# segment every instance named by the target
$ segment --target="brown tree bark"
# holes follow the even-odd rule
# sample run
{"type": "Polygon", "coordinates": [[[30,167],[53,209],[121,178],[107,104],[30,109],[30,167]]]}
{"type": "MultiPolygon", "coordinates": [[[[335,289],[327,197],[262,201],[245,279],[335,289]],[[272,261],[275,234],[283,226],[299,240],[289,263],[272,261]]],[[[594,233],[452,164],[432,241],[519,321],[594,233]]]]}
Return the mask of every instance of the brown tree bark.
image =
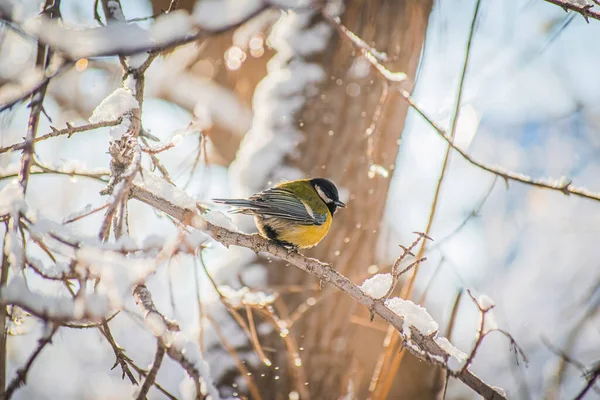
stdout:
{"type": "MultiPolygon", "coordinates": [[[[233,44],[234,31],[229,31],[208,38],[201,45],[196,47],[197,57],[184,67],[180,73],[185,74],[192,84],[189,89],[193,89],[195,80],[210,79],[213,83],[234,94],[242,104],[250,108],[255,87],[266,74],[266,65],[273,53],[265,44],[263,56],[255,57],[248,54],[245,61],[239,69],[232,71],[227,69],[224,60],[224,54],[233,44]]],[[[216,121],[213,127],[205,132],[213,146],[213,152],[209,155],[210,161],[218,164],[227,165],[233,160],[247,126],[243,129],[232,130],[216,121]]],[[[171,94],[167,88],[158,93],[159,97],[172,102],[192,112],[195,105],[192,96],[187,102],[171,94]]],[[[153,14],[156,15],[168,9],[172,0],[152,0],[153,14]]],[[[177,9],[192,12],[196,0],[178,0],[177,9]]],[[[266,25],[257,27],[259,31],[269,27],[269,17],[265,18],[266,25]]],[[[232,119],[234,122],[237,116],[232,115],[232,119]]]]}
{"type": "MultiPolygon", "coordinates": [[[[349,278],[364,276],[369,265],[380,263],[377,252],[388,191],[408,108],[407,104],[390,90],[375,131],[369,136],[367,132],[382,96],[385,83],[372,69],[363,76],[359,76],[357,64],[365,61],[349,42],[336,34],[320,60],[330,79],[320,88],[318,97],[311,101],[298,118],[306,135],[306,140],[300,147],[301,156],[291,162],[309,176],[326,176],[349,193],[348,208],[337,214],[331,231],[326,239],[308,254],[329,263],[349,278]],[[389,177],[369,173],[371,165],[379,165],[391,171],[389,177]]],[[[358,382],[354,377],[355,392],[360,387],[359,398],[363,398],[377,358],[382,349],[383,335],[369,327],[361,328],[351,323],[351,317],[358,313],[368,320],[366,310],[357,309],[354,303],[327,287],[316,296],[323,298],[313,310],[309,311],[293,333],[299,337],[299,344],[305,348],[303,356],[306,370],[310,371],[309,384],[312,398],[334,398],[347,390],[349,376],[358,372],[363,379],[358,382]]],[[[360,37],[380,51],[386,52],[391,61],[385,64],[390,70],[405,72],[410,81],[414,80],[424,41],[432,1],[393,0],[347,1],[342,23],[360,37]]],[[[285,282],[297,284],[312,279],[299,271],[279,270],[285,277],[285,282]]],[[[392,395],[394,399],[415,397],[421,390],[406,390],[417,382],[411,375],[411,385],[404,385],[402,391],[392,395]]]]}

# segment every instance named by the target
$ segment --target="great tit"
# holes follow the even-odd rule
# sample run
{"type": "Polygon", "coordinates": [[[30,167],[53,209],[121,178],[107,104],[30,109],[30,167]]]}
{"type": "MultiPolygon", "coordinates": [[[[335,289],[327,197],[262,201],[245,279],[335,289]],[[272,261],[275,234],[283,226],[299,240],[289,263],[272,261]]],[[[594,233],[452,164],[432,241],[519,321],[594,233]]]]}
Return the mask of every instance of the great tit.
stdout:
{"type": "Polygon", "coordinates": [[[339,200],[338,190],[332,182],[323,178],[313,178],[284,182],[262,192],[253,195],[247,199],[213,199],[214,202],[230,205],[238,208],[231,212],[253,215],[258,229],[262,236],[289,248],[309,248],[318,244],[327,234],[331,225],[332,219],[338,207],[345,208],[345,204],[339,200]]]}

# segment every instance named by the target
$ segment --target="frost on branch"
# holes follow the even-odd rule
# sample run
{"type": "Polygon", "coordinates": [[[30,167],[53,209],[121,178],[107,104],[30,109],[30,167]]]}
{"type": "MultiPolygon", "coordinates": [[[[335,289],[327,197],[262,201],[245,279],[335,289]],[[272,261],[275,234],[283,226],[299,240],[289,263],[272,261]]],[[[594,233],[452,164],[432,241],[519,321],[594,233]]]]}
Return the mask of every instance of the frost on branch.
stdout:
{"type": "Polygon", "coordinates": [[[229,286],[225,285],[223,286],[219,286],[219,292],[225,297],[224,300],[230,305],[235,308],[239,308],[240,306],[247,305],[262,307],[272,304],[275,300],[275,296],[273,294],[269,294],[259,291],[250,291],[248,287],[243,287],[237,290],[234,289],[229,286]]]}
{"type": "Polygon", "coordinates": [[[410,338],[411,334],[410,328],[411,326],[417,329],[422,335],[427,336],[434,334],[440,329],[437,323],[431,316],[426,309],[416,304],[409,300],[406,300],[396,297],[386,300],[385,305],[396,314],[404,319],[403,330],[403,334],[408,338],[410,338]]]}
{"type": "Polygon", "coordinates": [[[235,0],[205,0],[196,2],[193,14],[193,18],[196,24],[205,29],[211,31],[217,31],[227,27],[236,25],[243,21],[247,20],[254,14],[265,8],[265,1],[261,0],[247,0],[243,1],[235,0]]]}
{"type": "Polygon", "coordinates": [[[391,274],[388,273],[384,274],[377,274],[370,278],[364,281],[360,287],[363,292],[371,297],[375,299],[379,299],[385,296],[389,290],[393,282],[393,278],[391,274]]]}
{"type": "Polygon", "coordinates": [[[118,88],[102,101],[94,110],[89,119],[89,123],[98,123],[107,121],[116,120],[135,108],[139,108],[139,104],[133,95],[129,90],[122,88],[118,88]]]}
{"type": "Polygon", "coordinates": [[[0,299],[3,306],[10,305],[16,305],[30,313],[43,319],[61,322],[67,322],[85,320],[99,320],[108,316],[110,310],[109,301],[107,297],[103,295],[89,294],[76,299],[64,296],[58,296],[54,297],[31,291],[27,286],[24,279],[20,277],[15,277],[9,283],[7,287],[3,288],[0,299]]]}

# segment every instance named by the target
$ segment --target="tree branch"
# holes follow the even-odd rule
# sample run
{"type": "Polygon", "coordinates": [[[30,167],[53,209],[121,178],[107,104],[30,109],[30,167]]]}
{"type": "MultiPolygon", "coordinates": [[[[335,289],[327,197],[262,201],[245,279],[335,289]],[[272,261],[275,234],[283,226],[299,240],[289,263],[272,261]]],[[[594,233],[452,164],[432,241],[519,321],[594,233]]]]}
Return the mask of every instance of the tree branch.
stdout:
{"type": "Polygon", "coordinates": [[[5,392],[0,395],[0,399],[10,399],[16,390],[21,387],[26,383],[27,375],[32,365],[45,347],[52,342],[52,338],[58,329],[58,326],[53,326],[50,331],[39,339],[37,348],[32,353],[24,366],[17,370],[15,377],[8,386],[5,392]]]}
{"type": "Polygon", "coordinates": [[[600,11],[592,10],[595,4],[589,3],[585,0],[545,0],[546,2],[551,3],[557,5],[561,7],[567,12],[570,10],[575,12],[581,14],[585,20],[589,23],[589,17],[600,21],[600,11]]]}
{"type": "Polygon", "coordinates": [[[157,344],[157,348],[153,364],[149,372],[148,373],[144,382],[137,397],[137,400],[145,400],[148,392],[150,388],[154,383],[156,379],[157,374],[160,367],[165,354],[165,349],[163,345],[158,340],[157,344]]]}
{"type": "MultiPolygon", "coordinates": [[[[111,121],[104,121],[97,123],[84,125],[75,127],[67,123],[67,128],[58,130],[58,129],[51,127],[53,130],[52,132],[35,138],[34,143],[63,135],[68,135],[68,137],[76,133],[87,131],[104,127],[108,127],[117,125],[121,123],[121,118],[111,121]]],[[[24,149],[27,145],[26,141],[0,148],[0,154],[24,149]]]]}
{"type": "Polygon", "coordinates": [[[383,319],[392,325],[400,333],[404,344],[408,346],[409,351],[420,359],[431,364],[440,365],[486,399],[505,399],[505,396],[496,389],[484,382],[469,370],[451,371],[444,361],[450,356],[436,343],[434,335],[425,336],[412,326],[409,330],[410,334],[410,339],[405,333],[403,318],[392,311],[381,301],[374,299],[367,295],[356,285],[347,278],[339,273],[330,265],[288,250],[257,235],[250,235],[212,224],[204,219],[199,212],[196,201],[177,188],[159,178],[143,172],[144,181],[136,180],[132,187],[132,197],[137,199],[159,210],[164,212],[190,226],[202,228],[213,238],[227,247],[232,245],[248,248],[257,253],[265,252],[278,257],[325,282],[329,283],[352,298],[357,302],[366,306],[383,319]]]}

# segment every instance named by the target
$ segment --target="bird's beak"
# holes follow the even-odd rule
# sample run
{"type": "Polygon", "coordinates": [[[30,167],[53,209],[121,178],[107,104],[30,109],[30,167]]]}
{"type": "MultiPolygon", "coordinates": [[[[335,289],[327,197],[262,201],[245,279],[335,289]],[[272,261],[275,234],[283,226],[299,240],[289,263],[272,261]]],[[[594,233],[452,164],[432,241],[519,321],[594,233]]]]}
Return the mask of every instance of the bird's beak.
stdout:
{"type": "Polygon", "coordinates": [[[335,203],[334,204],[338,207],[342,208],[346,208],[346,205],[342,202],[338,200],[337,200],[333,202],[335,203]]]}

